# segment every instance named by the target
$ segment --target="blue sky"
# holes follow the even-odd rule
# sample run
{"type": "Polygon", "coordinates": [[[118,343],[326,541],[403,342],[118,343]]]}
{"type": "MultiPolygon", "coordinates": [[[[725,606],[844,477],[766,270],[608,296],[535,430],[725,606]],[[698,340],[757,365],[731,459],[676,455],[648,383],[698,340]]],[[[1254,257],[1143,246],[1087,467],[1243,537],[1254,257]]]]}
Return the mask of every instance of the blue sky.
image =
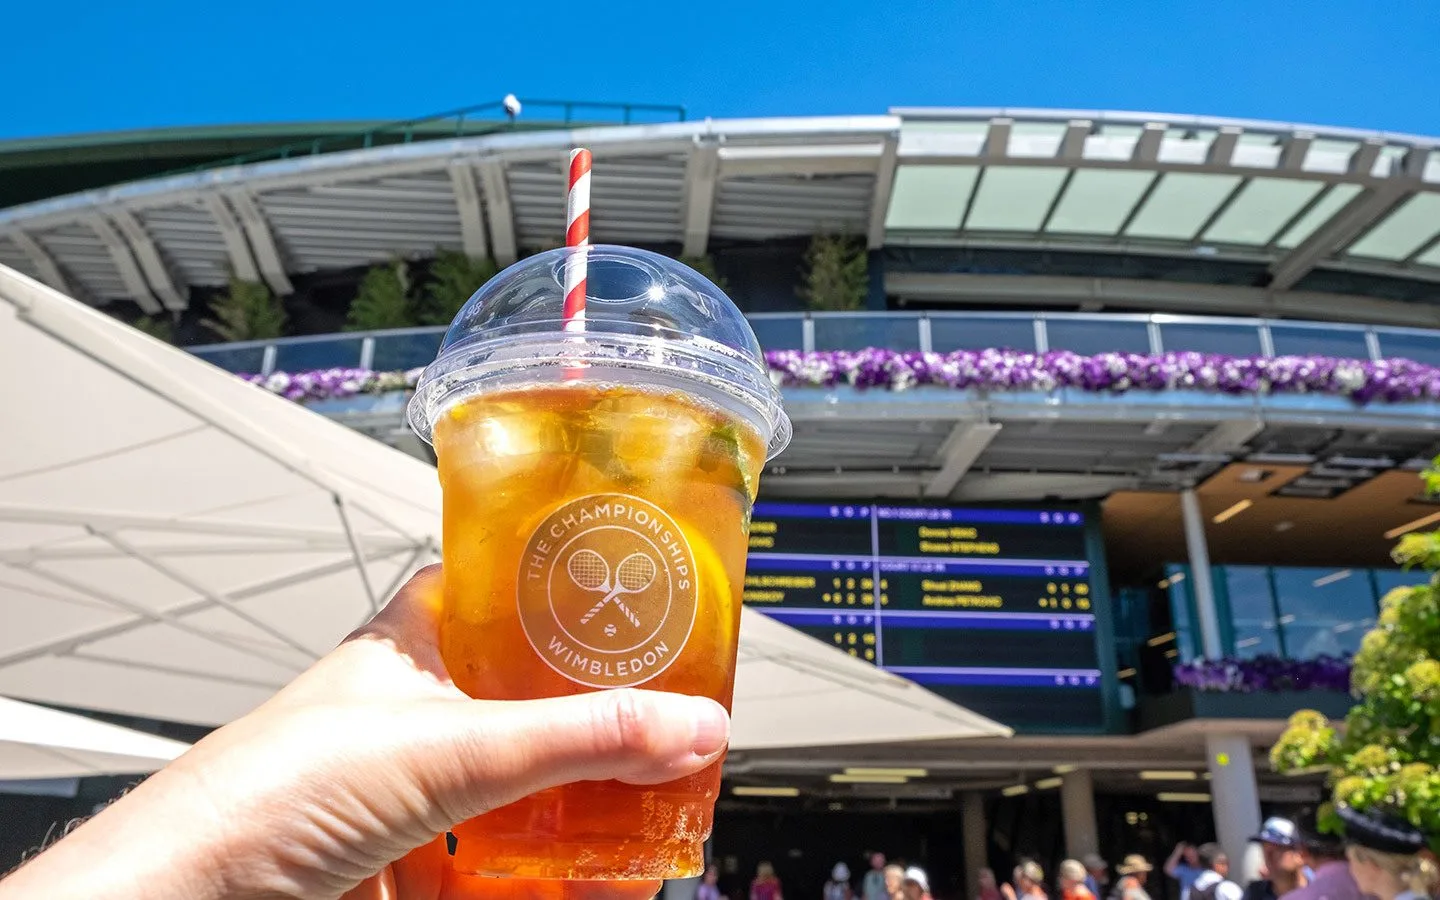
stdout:
{"type": "Polygon", "coordinates": [[[687,104],[692,116],[880,113],[895,105],[1024,106],[1118,109],[1223,115],[1440,135],[1440,12],[1435,0],[1175,1],[1165,0],[1027,0],[926,3],[903,0],[693,3],[395,2],[312,0],[201,3],[152,0],[65,3],[22,0],[6,8],[0,136],[8,137],[171,125],[326,119],[400,119],[495,99],[511,91],[522,96],[687,104]]]}

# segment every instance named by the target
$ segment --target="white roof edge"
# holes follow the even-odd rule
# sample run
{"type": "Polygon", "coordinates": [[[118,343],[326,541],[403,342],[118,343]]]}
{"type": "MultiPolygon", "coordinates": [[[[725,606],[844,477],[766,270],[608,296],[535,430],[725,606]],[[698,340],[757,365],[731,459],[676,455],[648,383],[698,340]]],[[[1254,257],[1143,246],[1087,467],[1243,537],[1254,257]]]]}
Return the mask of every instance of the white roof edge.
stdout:
{"type": "Polygon", "coordinates": [[[1132,124],[1162,123],[1178,127],[1202,128],[1239,127],[1247,131],[1274,134],[1306,133],[1320,139],[1377,140],[1429,149],[1440,149],[1440,137],[1416,135],[1407,133],[1256,119],[1156,112],[1008,107],[891,107],[890,115],[913,120],[938,119],[983,120],[1006,117],[1021,121],[1052,121],[1059,122],[1081,119],[1099,123],[1132,124]]]}
{"type": "Polygon", "coordinates": [[[846,137],[879,139],[898,132],[901,120],[893,115],[771,118],[704,119],[673,123],[500,133],[462,138],[429,140],[289,159],[267,161],[135,181],[15,206],[0,211],[0,233],[8,226],[44,224],[44,220],[115,204],[136,203],[145,204],[165,195],[252,185],[299,176],[429,160],[442,160],[455,156],[502,156],[508,153],[567,148],[581,143],[603,156],[608,146],[654,143],[656,152],[666,152],[666,142],[686,145],[700,137],[846,137]]]}

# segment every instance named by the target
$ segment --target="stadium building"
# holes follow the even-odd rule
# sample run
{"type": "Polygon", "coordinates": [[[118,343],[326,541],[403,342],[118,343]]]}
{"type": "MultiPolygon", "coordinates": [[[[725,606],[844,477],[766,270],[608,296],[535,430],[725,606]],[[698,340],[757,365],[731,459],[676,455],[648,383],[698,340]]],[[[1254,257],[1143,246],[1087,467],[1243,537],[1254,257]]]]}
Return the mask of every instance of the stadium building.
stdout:
{"type": "Polygon", "coordinates": [[[1236,853],[1266,815],[1319,801],[1320,782],[1271,774],[1265,753],[1295,709],[1346,710],[1344,667],[1390,588],[1419,580],[1390,563],[1393,539],[1440,520],[1417,475],[1440,446],[1440,140],[1415,136],[1259,121],[1077,110],[897,109],[880,116],[687,121],[681,108],[570,106],[553,121],[494,121],[490,110],[407,123],[181,130],[0,143],[6,209],[0,209],[0,262],[125,319],[165,317],[188,350],[410,453],[429,458],[403,424],[404,375],[357,393],[375,373],[404,373],[432,358],[441,328],[342,332],[347,308],[365,271],[401,258],[420,273],[439,249],[506,264],[563,242],[563,158],[573,144],[594,150],[593,238],[705,262],[749,316],[783,385],[796,439],[763,476],[746,599],[772,616],[1016,729],[1015,738],[732,754],[714,848],[728,879],[746,876],[763,857],[801,884],[873,846],[930,863],[941,892],[1017,855],[1166,854],[1175,840],[1217,837],[1236,853]],[[283,296],[294,337],[215,344],[200,322],[232,276],[283,296]],[[865,276],[845,311],[807,308],[800,294],[820,247],[865,276]]]}

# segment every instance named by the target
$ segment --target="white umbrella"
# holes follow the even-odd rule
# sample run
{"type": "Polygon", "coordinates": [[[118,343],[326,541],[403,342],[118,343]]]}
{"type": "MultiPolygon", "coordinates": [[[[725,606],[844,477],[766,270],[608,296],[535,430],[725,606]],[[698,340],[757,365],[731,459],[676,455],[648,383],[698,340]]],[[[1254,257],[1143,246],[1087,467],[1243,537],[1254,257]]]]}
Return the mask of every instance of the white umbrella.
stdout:
{"type": "Polygon", "coordinates": [[[158,769],[187,750],[189,744],[148,734],[81,716],[0,697],[0,780],[19,780],[63,778],[103,775],[148,773],[158,769]]]}
{"type": "MultiPolygon", "coordinates": [[[[7,436],[0,444],[0,694],[69,706],[209,725],[223,724],[253,708],[359,624],[418,565],[435,557],[439,543],[440,493],[433,468],[130,328],[0,265],[0,412],[7,436]]],[[[747,612],[741,631],[741,661],[737,676],[736,747],[816,746],[855,741],[879,742],[1003,734],[1007,730],[771,620],[747,612]]]]}

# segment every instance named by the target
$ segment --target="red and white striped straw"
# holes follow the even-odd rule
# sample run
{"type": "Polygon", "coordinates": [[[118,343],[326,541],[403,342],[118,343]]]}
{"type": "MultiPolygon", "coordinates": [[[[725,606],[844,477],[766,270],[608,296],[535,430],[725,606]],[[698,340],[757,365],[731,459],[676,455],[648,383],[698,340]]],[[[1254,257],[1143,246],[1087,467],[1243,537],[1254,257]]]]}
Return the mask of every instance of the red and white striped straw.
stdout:
{"type": "MultiPolygon", "coordinates": [[[[590,243],[590,193],[592,154],[588,149],[578,148],[570,152],[567,198],[567,213],[566,246],[571,248],[584,247],[590,243]]],[[[563,319],[566,332],[583,332],[585,328],[585,312],[588,266],[587,253],[572,253],[565,266],[563,319]]]]}

